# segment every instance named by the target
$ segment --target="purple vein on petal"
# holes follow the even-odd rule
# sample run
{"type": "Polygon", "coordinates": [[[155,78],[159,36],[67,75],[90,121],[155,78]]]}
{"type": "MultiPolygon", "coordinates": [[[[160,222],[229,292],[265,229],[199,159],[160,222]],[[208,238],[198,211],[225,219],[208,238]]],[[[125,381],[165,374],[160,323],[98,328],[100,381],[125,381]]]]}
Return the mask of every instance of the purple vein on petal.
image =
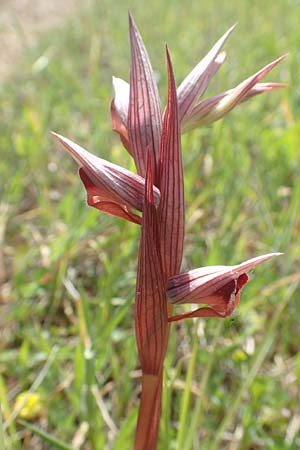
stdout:
{"type": "Polygon", "coordinates": [[[167,295],[171,303],[208,303],[207,298],[210,296],[215,295],[217,291],[219,291],[231,280],[236,279],[243,274],[246,274],[257,266],[275,257],[282,255],[282,253],[277,252],[263,255],[245,261],[240,264],[232,266],[209,266],[191,270],[169,278],[167,285],[167,295]]]}
{"type": "Polygon", "coordinates": [[[133,18],[129,12],[130,41],[131,47],[130,93],[129,104],[128,127],[129,141],[131,149],[139,175],[145,177],[147,160],[147,153],[150,152],[153,172],[154,184],[156,184],[157,174],[157,166],[159,155],[162,121],[160,102],[157,86],[149,58],[140,34],[135,25],[133,18]]]}
{"type": "Polygon", "coordinates": [[[267,65],[250,77],[242,82],[237,87],[233,89],[231,95],[221,100],[220,110],[226,109],[226,113],[227,112],[243,100],[243,99],[252,88],[278,64],[288,55],[283,55],[267,65]]]}
{"type": "MultiPolygon", "coordinates": [[[[221,117],[220,113],[215,119],[213,112],[224,97],[230,98],[230,96],[234,95],[234,88],[210,97],[198,103],[194,106],[189,114],[181,124],[181,133],[183,134],[192,130],[202,125],[206,125],[223,117],[226,113],[226,110],[221,117]]],[[[270,82],[268,83],[257,83],[239,99],[235,106],[237,106],[245,102],[254,96],[280,88],[286,88],[287,84],[270,82]]]]}
{"type": "Polygon", "coordinates": [[[219,54],[222,47],[235,27],[234,25],[221,37],[208,53],[195,67],[183,81],[179,87],[177,92],[178,98],[179,122],[181,122],[191,109],[199,97],[205,92],[212,77],[213,77],[220,66],[224,62],[226,55],[225,51],[219,54]]]}
{"type": "Polygon", "coordinates": [[[166,280],[171,276],[179,272],[181,264],[183,251],[184,231],[184,188],[180,132],[176,88],[172,66],[169,53],[166,49],[168,69],[168,98],[167,105],[164,116],[160,156],[159,175],[159,185],[161,193],[161,200],[159,210],[161,250],[163,269],[166,280]]]}
{"type": "MultiPolygon", "coordinates": [[[[92,154],[74,142],[56,133],[52,133],[63,145],[68,152],[84,171],[94,185],[105,189],[108,195],[110,193],[112,200],[120,202],[140,211],[143,211],[144,192],[145,180],[141,176],[137,175],[122,167],[107,161],[92,154]]],[[[158,188],[154,187],[155,204],[158,205],[160,196],[158,188]]]]}
{"type": "Polygon", "coordinates": [[[221,118],[239,104],[258,94],[280,87],[286,87],[286,85],[277,83],[258,83],[265,76],[288,55],[285,54],[267,65],[232,89],[207,99],[195,105],[186,117],[182,124],[182,132],[186,132],[200,125],[208,124],[221,118]]]}

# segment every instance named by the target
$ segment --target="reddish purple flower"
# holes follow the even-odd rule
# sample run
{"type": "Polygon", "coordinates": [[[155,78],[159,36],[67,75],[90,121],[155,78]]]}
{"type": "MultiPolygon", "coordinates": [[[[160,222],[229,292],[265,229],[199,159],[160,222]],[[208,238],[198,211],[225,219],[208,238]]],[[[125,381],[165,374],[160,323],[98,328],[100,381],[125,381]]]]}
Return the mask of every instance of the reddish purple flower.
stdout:
{"type": "Polygon", "coordinates": [[[276,256],[282,255],[280,253],[272,253],[247,260],[239,265],[231,266],[212,266],[195,269],[169,278],[166,289],[168,300],[173,304],[184,304],[188,303],[195,304],[205,304],[209,307],[203,307],[185,314],[170,317],[168,321],[177,321],[185,318],[200,317],[219,317],[224,318],[231,314],[239,303],[242,288],[248,281],[248,272],[258,265],[276,256]]]}
{"type": "MultiPolygon", "coordinates": [[[[145,180],[141,177],[121,167],[100,158],[90,153],[86,150],[70,140],[56,133],[52,133],[64,146],[68,152],[80,166],[79,173],[87,192],[87,199],[88,205],[111,214],[139,224],[141,223],[141,217],[134,212],[134,210],[142,212],[143,207],[145,184],[145,180]]],[[[154,187],[154,200],[157,206],[159,202],[160,194],[158,189],[154,187]]]]}
{"type": "Polygon", "coordinates": [[[184,133],[200,126],[209,124],[220,119],[237,106],[254,96],[271,90],[275,88],[284,87],[285,85],[277,83],[258,83],[264,76],[287,56],[283,55],[260,70],[258,72],[242,82],[234,88],[222,93],[202,101],[193,106],[182,122],[182,132],[184,133]]]}
{"type": "MultiPolygon", "coordinates": [[[[131,18],[131,26],[130,30],[131,42],[134,47],[132,58],[131,75],[130,85],[122,79],[113,77],[113,85],[115,94],[111,107],[113,130],[118,132],[124,145],[136,160],[136,143],[142,144],[144,149],[154,144],[156,156],[159,142],[159,132],[161,125],[159,97],[149,58],[140,36],[131,18]],[[142,106],[143,113],[139,115],[141,120],[140,133],[141,131],[140,141],[135,137],[132,144],[134,148],[131,148],[128,137],[129,119],[134,104],[138,113],[139,101],[142,106]],[[154,140],[150,145],[147,140],[152,132],[154,140]]],[[[212,78],[226,59],[226,52],[220,51],[235,27],[231,27],[217,42],[208,53],[187,76],[177,89],[178,103],[178,111],[181,134],[203,125],[208,124],[220,119],[238,105],[257,95],[277,88],[286,87],[286,84],[274,83],[260,83],[261,79],[288,55],[284,55],[272,62],[242,82],[234,88],[198,102],[199,98],[204,94],[212,78]]],[[[138,173],[144,175],[146,156],[136,162],[138,173]]]]}
{"type": "Polygon", "coordinates": [[[141,225],[141,238],[139,248],[135,305],[135,323],[137,346],[142,372],[142,385],[141,402],[135,439],[135,450],[155,450],[157,443],[161,402],[163,364],[167,347],[170,322],[193,317],[225,317],[231,314],[239,302],[242,288],[248,281],[248,272],[256,266],[281,253],[272,253],[254,258],[235,266],[216,266],[199,268],[185,273],[180,273],[183,252],[185,215],[184,194],[184,181],[181,148],[181,134],[201,125],[218,120],[239,104],[258,94],[284,86],[277,83],[258,83],[262,78],[285,57],[279,58],[232,89],[202,101],[197,101],[205,92],[211,79],[226,59],[226,53],[221,50],[234,27],[229,29],[176,89],[176,85],[169,51],[166,49],[168,77],[168,96],[166,108],[162,110],[156,82],[147,51],[131,15],[129,15],[130,42],[131,50],[130,84],[118,78],[113,78],[115,96],[111,104],[112,128],[119,134],[123,144],[133,158],[138,175],[93,155],[75,143],[57,134],[53,133],[80,166],[79,174],[87,192],[88,205],[141,225]],[[205,305],[196,310],[185,314],[173,315],[173,305],[191,303],[205,305]]]}

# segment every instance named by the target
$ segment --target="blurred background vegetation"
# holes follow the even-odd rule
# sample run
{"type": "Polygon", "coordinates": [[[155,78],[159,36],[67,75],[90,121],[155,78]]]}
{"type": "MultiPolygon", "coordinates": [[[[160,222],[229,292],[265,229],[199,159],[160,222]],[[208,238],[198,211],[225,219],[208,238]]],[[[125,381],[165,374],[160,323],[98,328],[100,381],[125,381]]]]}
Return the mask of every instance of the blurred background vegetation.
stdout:
{"type": "Polygon", "coordinates": [[[3,413],[5,449],[35,449],[130,450],[132,446],[138,403],[140,375],[135,344],[133,310],[136,262],[139,230],[136,226],[87,208],[83,189],[75,165],[48,133],[52,129],[72,139],[102,157],[133,170],[133,163],[111,130],[109,106],[112,95],[111,75],[129,79],[128,7],[132,12],[143,37],[159,80],[159,89],[164,102],[166,97],[166,71],[164,44],[169,43],[177,84],[232,24],[238,21],[238,26],[225,47],[229,57],[212,83],[207,94],[217,93],[233,86],[281,54],[289,51],[290,56],[266,78],[270,81],[289,83],[289,88],[257,97],[233,111],[223,120],[183,137],[187,219],[184,269],[213,264],[234,264],[256,255],[273,251],[283,251],[285,255],[258,268],[243,293],[241,303],[234,315],[223,321],[215,319],[189,321],[173,326],[165,369],[165,381],[159,450],[238,449],[244,450],[265,449],[279,450],[300,448],[300,381],[299,328],[300,306],[300,208],[299,149],[300,121],[299,28],[300,2],[296,0],[182,2],[178,0],[120,1],[98,0],[76,9],[58,26],[43,33],[35,44],[28,47],[20,63],[14,65],[11,76],[1,85],[0,136],[0,335],[0,398],[3,413]]]}

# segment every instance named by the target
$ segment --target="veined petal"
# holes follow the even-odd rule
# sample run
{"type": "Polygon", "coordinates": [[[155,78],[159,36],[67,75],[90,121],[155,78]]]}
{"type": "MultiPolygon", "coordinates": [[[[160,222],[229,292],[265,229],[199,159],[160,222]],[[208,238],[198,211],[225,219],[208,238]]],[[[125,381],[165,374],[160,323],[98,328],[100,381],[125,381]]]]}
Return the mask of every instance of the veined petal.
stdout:
{"type": "MultiPolygon", "coordinates": [[[[131,149],[129,148],[128,133],[128,116],[129,106],[130,84],[120,78],[114,77],[112,79],[115,95],[111,103],[112,130],[117,132],[120,136],[123,144],[128,151],[132,155],[131,149]]],[[[211,65],[211,70],[212,76],[216,73],[220,66],[225,61],[227,54],[223,50],[216,58],[211,65]]]]}
{"type": "Polygon", "coordinates": [[[197,100],[206,90],[211,79],[225,59],[227,53],[222,53],[218,55],[222,47],[235,27],[236,26],[232,26],[217,42],[209,52],[197,65],[184,80],[179,87],[177,92],[178,98],[179,122],[181,122],[190,111],[197,100]]]}
{"type": "Polygon", "coordinates": [[[182,133],[189,131],[201,125],[205,125],[213,122],[223,117],[236,106],[241,103],[258,94],[280,87],[286,87],[286,85],[278,83],[258,83],[262,78],[288,55],[284,55],[269,64],[234,88],[222,93],[204,100],[195,105],[186,116],[182,124],[182,133]]]}
{"type": "Polygon", "coordinates": [[[162,272],[159,250],[159,238],[157,218],[157,212],[154,204],[151,162],[149,162],[147,173],[143,216],[142,223],[142,232],[139,250],[137,278],[136,292],[135,311],[136,335],[139,355],[143,373],[155,375],[159,374],[162,366],[166,349],[168,332],[167,317],[167,304],[165,294],[165,285],[162,272]]]}
{"type": "Polygon", "coordinates": [[[129,152],[132,156],[132,152],[130,148],[128,137],[128,131],[127,127],[128,121],[129,95],[129,84],[123,80],[119,78],[113,77],[113,84],[115,95],[111,103],[111,109],[112,127],[113,131],[116,131],[120,136],[122,142],[125,147],[129,152]]]}
{"type": "Polygon", "coordinates": [[[130,90],[128,125],[129,142],[137,169],[139,175],[145,177],[148,151],[150,152],[152,164],[154,184],[156,185],[157,175],[157,166],[159,155],[162,121],[159,95],[155,79],[148,55],[140,34],[136,27],[131,14],[129,14],[131,53],[130,90]]]}
{"type": "Polygon", "coordinates": [[[254,87],[249,90],[239,103],[245,102],[246,101],[254,96],[267,92],[274,90],[272,89],[287,88],[288,86],[289,85],[282,83],[268,82],[270,83],[257,83],[254,87]]]}
{"type": "MultiPolygon", "coordinates": [[[[224,97],[232,95],[233,88],[229,90],[224,92],[208,98],[202,101],[195,105],[185,121],[183,121],[181,128],[181,133],[183,134],[192,130],[200,126],[209,124],[215,121],[212,114],[210,114],[217,106],[224,97]]],[[[248,100],[254,96],[279,88],[284,88],[288,86],[286,84],[278,83],[258,83],[248,91],[245,96],[240,99],[236,106],[248,100]]]]}
{"type": "Polygon", "coordinates": [[[159,176],[159,186],[161,194],[161,201],[158,211],[159,215],[160,233],[161,252],[163,271],[166,281],[170,276],[179,272],[182,259],[184,235],[184,186],[182,162],[181,145],[176,88],[170,56],[167,48],[168,78],[168,98],[166,110],[164,116],[160,155],[159,176]]]}
{"type": "Polygon", "coordinates": [[[192,318],[222,318],[226,317],[224,314],[219,312],[211,307],[202,307],[195,310],[191,311],[187,313],[184,313],[172,316],[168,318],[168,322],[177,322],[185,319],[192,318]]]}
{"type": "Polygon", "coordinates": [[[205,317],[215,317],[224,318],[230,315],[234,310],[237,306],[240,300],[241,292],[242,287],[248,282],[248,276],[245,272],[236,279],[228,281],[222,288],[217,289],[214,295],[209,296],[205,298],[205,303],[212,305],[208,307],[202,307],[192,311],[188,313],[171,316],[168,320],[169,322],[181,320],[186,318],[205,317]]]}
{"type": "Polygon", "coordinates": [[[113,200],[114,196],[110,193],[103,187],[97,186],[90,180],[84,169],[80,168],[79,170],[79,174],[87,192],[87,201],[88,205],[95,208],[99,210],[118,217],[123,218],[134,223],[141,224],[142,218],[133,212],[128,206],[120,204],[117,198],[113,200]]]}
{"type": "MultiPolygon", "coordinates": [[[[167,295],[170,302],[177,304],[193,303],[198,304],[207,304],[220,316],[226,316],[232,313],[239,300],[241,288],[247,283],[248,279],[247,273],[256,266],[276,256],[282,255],[279,253],[271,253],[248,260],[238,265],[232,266],[215,266],[205,267],[197,269],[171,277],[168,281],[167,286],[167,295]]],[[[188,314],[196,313],[194,311],[188,314]]]]}
{"type": "MultiPolygon", "coordinates": [[[[87,184],[90,190],[91,186],[98,191],[91,194],[90,198],[90,202],[97,203],[97,201],[92,200],[92,197],[99,197],[99,201],[103,198],[107,202],[112,202],[120,205],[122,209],[126,208],[129,212],[132,208],[139,211],[143,210],[145,179],[121,167],[100,158],[90,153],[79,145],[64,137],[56,133],[52,133],[64,146],[69,153],[83,170],[83,181],[86,186],[87,184]],[[84,182],[87,178],[89,181],[84,182]]],[[[160,196],[159,190],[154,187],[154,194],[155,204],[158,205],[160,196]]]]}

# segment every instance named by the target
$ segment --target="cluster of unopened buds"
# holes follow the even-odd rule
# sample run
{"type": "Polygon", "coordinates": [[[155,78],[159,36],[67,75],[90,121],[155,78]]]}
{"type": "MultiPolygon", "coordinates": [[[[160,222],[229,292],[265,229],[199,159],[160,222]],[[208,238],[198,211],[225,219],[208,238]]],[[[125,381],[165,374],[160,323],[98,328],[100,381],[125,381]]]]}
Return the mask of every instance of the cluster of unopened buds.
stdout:
{"type": "Polygon", "coordinates": [[[161,403],[163,364],[167,347],[170,322],[193,317],[214,317],[223,318],[231,314],[239,302],[242,288],[248,281],[248,272],[256,266],[281,253],[271,253],[256,257],[237,265],[204,267],[180,273],[183,252],[185,220],[184,183],[181,148],[181,134],[218,120],[238,105],[256,95],[284,86],[278,83],[260,83],[261,79],[283,59],[285,55],[272,62],[234,88],[199,102],[212,78],[226,59],[226,53],[221,49],[234,27],[228,30],[176,89],[170,54],[166,47],[168,78],[168,95],[166,108],[162,111],[156,82],[146,49],[131,15],[129,15],[131,54],[130,84],[118,78],[113,78],[115,96],[111,104],[112,127],[120,136],[122,143],[134,160],[137,174],[92,154],[70,140],[58,134],[53,133],[79,165],[79,174],[87,193],[87,202],[89,206],[132,222],[141,226],[141,235],[138,258],[135,306],[135,323],[137,346],[142,372],[142,393],[135,440],[135,450],[155,450],[157,443],[161,403]],[[174,305],[188,303],[202,306],[187,313],[173,314],[174,305]]]}

